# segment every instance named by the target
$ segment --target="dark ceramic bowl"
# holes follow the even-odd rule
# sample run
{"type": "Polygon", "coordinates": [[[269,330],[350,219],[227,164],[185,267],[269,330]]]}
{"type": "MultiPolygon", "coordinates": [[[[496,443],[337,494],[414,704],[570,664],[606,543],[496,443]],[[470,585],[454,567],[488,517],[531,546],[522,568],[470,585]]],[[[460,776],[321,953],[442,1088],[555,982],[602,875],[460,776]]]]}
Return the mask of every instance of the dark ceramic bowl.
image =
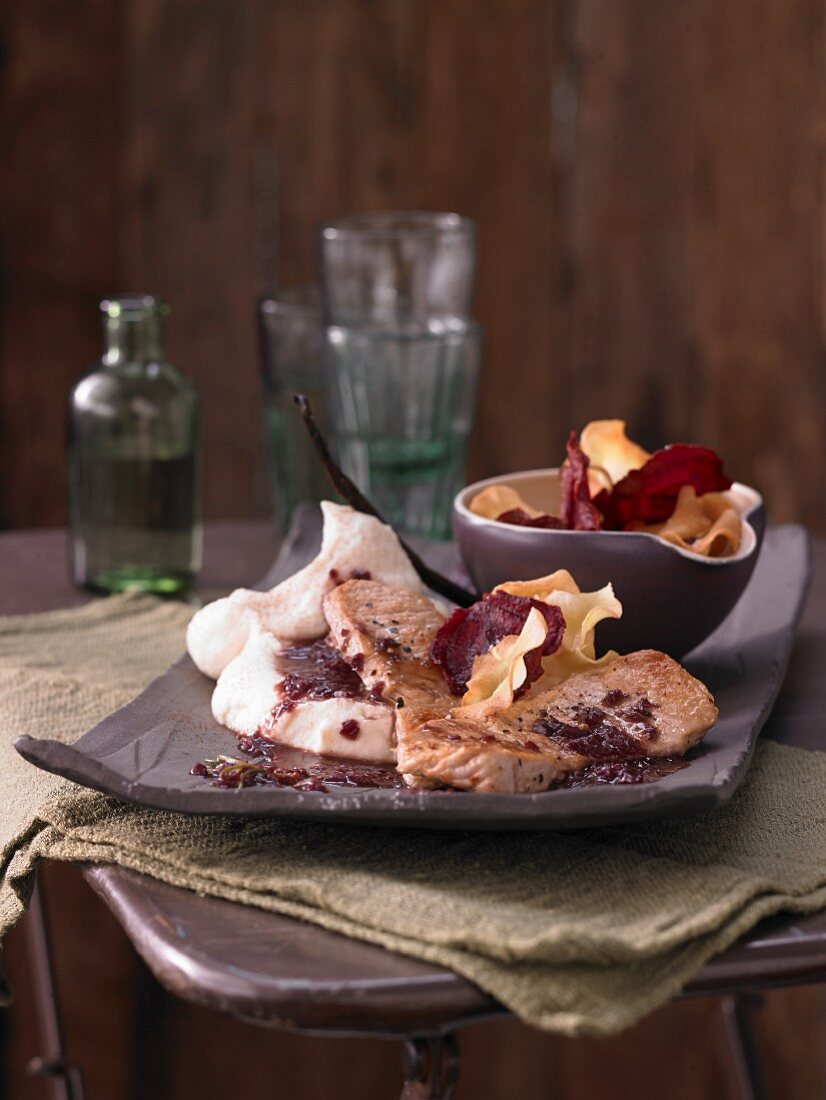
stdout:
{"type": "Polygon", "coordinates": [[[611,648],[624,652],[650,647],[679,658],[706,639],[734,608],[754,570],[764,531],[764,510],[761,496],[752,488],[736,482],[730,491],[743,520],[743,537],[739,553],[727,559],[711,559],[686,551],[650,534],[627,532],[582,532],[524,528],[481,517],[471,512],[468,504],[480,490],[500,482],[512,486],[530,505],[544,511],[555,511],[558,501],[558,469],[521,472],[477,482],[458,493],[453,506],[453,530],[468,573],[480,591],[488,591],[501,582],[538,578],[561,568],[567,569],[583,591],[595,590],[610,582],[623,605],[623,619],[602,622],[597,630],[598,652],[611,648]]]}

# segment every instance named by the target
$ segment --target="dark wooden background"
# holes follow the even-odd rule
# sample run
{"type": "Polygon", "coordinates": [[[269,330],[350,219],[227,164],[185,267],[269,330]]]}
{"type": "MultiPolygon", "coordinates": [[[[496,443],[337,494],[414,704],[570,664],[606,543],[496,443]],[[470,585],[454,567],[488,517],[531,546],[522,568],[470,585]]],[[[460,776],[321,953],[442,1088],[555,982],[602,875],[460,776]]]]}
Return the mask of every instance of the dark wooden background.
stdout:
{"type": "MultiPolygon", "coordinates": [[[[553,462],[569,429],[596,415],[622,415],[648,446],[683,438],[719,447],[733,474],[762,488],[774,519],[798,519],[823,532],[826,475],[824,146],[826,142],[826,10],[819,0],[143,0],[0,0],[0,529],[64,523],[64,407],[67,390],[100,349],[97,299],[126,288],[160,293],[172,303],[169,355],[195,379],[206,409],[206,515],[237,518],[261,514],[265,506],[253,302],[260,289],[312,278],[312,227],[322,218],[356,210],[418,207],[458,210],[479,220],[481,246],[476,310],[487,337],[486,369],[469,473],[478,475],[553,462]]],[[[285,1097],[392,1097],[397,1052],[380,1044],[324,1043],[257,1032],[172,1002],[146,977],[111,921],[64,869],[56,869],[72,911],[57,915],[75,1047],[90,1067],[92,1100],[114,1097],[271,1096],[281,1076],[285,1097]]],[[[552,1040],[511,1024],[487,1026],[467,1038],[464,1098],[707,1097],[726,1095],[712,1040],[713,1005],[695,1002],[664,1011],[629,1037],[603,1043],[552,1040]]],[[[813,1098],[823,1093],[824,994],[814,990],[772,995],[762,1027],[774,1095],[813,1098]]],[[[6,1019],[5,1097],[43,1097],[43,1086],[22,1084],[21,1067],[32,1049],[30,1009],[22,993],[16,1014],[6,1019]]],[[[10,962],[22,981],[18,937],[10,962]]]]}
{"type": "Polygon", "coordinates": [[[168,350],[196,381],[207,411],[207,515],[248,516],[264,506],[253,300],[277,276],[284,285],[312,278],[312,228],[319,219],[352,210],[413,207],[459,210],[479,220],[481,248],[476,306],[487,340],[486,367],[470,472],[478,475],[546,463],[558,458],[566,431],[595,415],[622,415],[648,445],[684,438],[718,446],[734,474],[763,488],[774,516],[823,527],[826,447],[823,178],[826,115],[823,0],[340,0],[1,0],[0,143],[0,526],[60,524],[64,519],[64,402],[67,389],[100,349],[97,299],[119,289],[150,289],[172,302],[168,350]]]}

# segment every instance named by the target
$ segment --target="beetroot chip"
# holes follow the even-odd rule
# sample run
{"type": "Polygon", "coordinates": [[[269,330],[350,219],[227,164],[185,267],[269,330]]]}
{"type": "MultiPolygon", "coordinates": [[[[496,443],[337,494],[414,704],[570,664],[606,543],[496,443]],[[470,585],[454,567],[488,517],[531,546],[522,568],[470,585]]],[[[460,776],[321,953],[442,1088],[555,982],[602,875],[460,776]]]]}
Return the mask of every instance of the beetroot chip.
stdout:
{"type": "Polygon", "coordinates": [[[533,606],[539,609],[548,624],[548,633],[542,646],[528,653],[524,658],[527,670],[526,680],[517,694],[521,694],[541,675],[543,658],[556,652],[561,643],[565,628],[565,620],[560,608],[537,600],[501,592],[489,593],[469,608],[459,608],[444,622],[431,645],[430,658],[442,672],[453,694],[460,695],[465,693],[475,658],[485,653],[504,637],[520,633],[533,606]]]}
{"type": "Polygon", "coordinates": [[[562,528],[562,522],[557,517],[542,513],[534,517],[530,516],[526,511],[518,507],[502,513],[496,517],[498,522],[514,525],[534,528],[557,529],[562,528]]]}
{"type": "Polygon", "coordinates": [[[673,444],[655,452],[641,468],[631,471],[610,490],[602,490],[593,501],[604,518],[606,529],[623,530],[636,521],[648,524],[662,523],[674,512],[680,488],[691,484],[698,496],[708,492],[722,491],[731,487],[732,482],[723,469],[722,459],[712,449],[692,444],[673,444]]]}
{"type": "Polygon", "coordinates": [[[566,445],[567,461],[562,467],[560,473],[560,517],[562,527],[569,530],[600,530],[603,525],[603,516],[592,501],[588,481],[589,459],[581,449],[577,433],[572,431],[566,445]]]}

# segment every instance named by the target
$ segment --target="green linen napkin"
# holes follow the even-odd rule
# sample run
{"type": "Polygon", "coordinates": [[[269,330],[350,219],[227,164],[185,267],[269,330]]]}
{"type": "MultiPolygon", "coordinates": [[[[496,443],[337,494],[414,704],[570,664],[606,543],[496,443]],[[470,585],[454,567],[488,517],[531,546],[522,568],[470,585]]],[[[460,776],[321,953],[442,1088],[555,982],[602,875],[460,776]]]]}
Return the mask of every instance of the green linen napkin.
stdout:
{"type": "Polygon", "coordinates": [[[125,703],[181,652],[189,608],[129,594],[70,611],[0,619],[0,935],[20,917],[29,897],[38,858],[113,862],[189,889],[276,911],[454,969],[487,990],[529,1024],[569,1035],[613,1033],[627,1027],[674,995],[704,962],[765,916],[783,909],[803,913],[826,907],[826,756],[761,742],[746,783],[728,805],[704,817],[566,834],[423,832],[253,819],[193,817],[137,809],[38,771],[15,754],[11,742],[20,734],[74,739],[113,709],[125,703]]]}

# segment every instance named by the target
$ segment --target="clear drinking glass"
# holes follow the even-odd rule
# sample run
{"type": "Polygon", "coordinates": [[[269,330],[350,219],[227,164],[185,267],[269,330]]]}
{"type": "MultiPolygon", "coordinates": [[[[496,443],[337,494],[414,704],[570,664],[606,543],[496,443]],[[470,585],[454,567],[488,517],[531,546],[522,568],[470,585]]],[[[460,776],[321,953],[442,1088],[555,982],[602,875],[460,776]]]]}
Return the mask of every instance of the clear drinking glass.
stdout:
{"type": "Polygon", "coordinates": [[[286,533],[294,507],[301,501],[317,501],[331,494],[325,473],[314,451],[293,400],[293,394],[299,392],[308,395],[319,423],[324,425],[323,368],[323,330],[319,294],[314,286],[280,290],[275,296],[261,299],[258,305],[259,337],[265,420],[266,444],[274,516],[282,533],[286,533]]]}
{"type": "Polygon", "coordinates": [[[457,214],[404,213],[358,214],[321,226],[318,239],[325,323],[327,402],[340,463],[390,522],[402,532],[443,538],[449,535],[452,499],[460,484],[473,416],[480,361],[480,328],[469,318],[475,261],[475,225],[457,214]]]}

